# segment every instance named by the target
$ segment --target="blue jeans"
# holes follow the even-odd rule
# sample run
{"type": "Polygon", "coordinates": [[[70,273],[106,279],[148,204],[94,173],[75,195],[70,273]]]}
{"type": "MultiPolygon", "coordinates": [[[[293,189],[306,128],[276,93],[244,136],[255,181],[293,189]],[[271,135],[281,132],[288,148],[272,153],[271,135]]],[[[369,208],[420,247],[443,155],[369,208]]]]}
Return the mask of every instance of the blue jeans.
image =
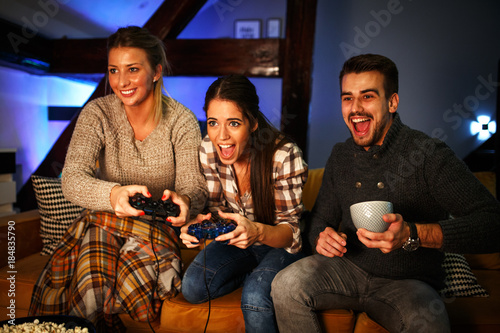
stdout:
{"type": "Polygon", "coordinates": [[[315,311],[330,309],[349,309],[366,312],[371,318],[391,332],[431,333],[429,332],[443,333],[450,332],[449,322],[444,303],[438,293],[430,285],[418,280],[396,280],[377,277],[367,273],[342,256],[330,258],[317,254],[298,261],[278,273],[272,284],[272,294],[279,329],[283,332],[321,332],[321,327],[315,311]]]}
{"type": "Polygon", "coordinates": [[[291,254],[282,249],[273,248],[265,245],[255,246],[243,249],[213,241],[197,255],[186,271],[182,281],[182,293],[186,300],[192,303],[202,303],[225,295],[235,290],[243,285],[241,304],[245,325],[245,332],[278,332],[277,328],[272,300],[270,296],[271,283],[277,273],[291,263],[303,257],[302,253],[296,254],[291,254]]]}

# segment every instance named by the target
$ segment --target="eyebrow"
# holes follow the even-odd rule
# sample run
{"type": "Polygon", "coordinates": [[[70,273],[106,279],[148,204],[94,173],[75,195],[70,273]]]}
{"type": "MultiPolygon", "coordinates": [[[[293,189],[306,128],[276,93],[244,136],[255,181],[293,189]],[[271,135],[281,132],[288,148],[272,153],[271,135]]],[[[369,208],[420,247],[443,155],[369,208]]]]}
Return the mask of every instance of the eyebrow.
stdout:
{"type": "MultiPolygon", "coordinates": [[[[370,89],[366,89],[361,91],[362,95],[363,94],[370,92],[374,92],[377,96],[380,96],[380,94],[378,90],[379,89],[371,88],[370,89]]],[[[342,92],[341,95],[342,96],[348,95],[352,95],[352,92],[342,92]]]]}
{"type": "Polygon", "coordinates": [[[374,92],[376,95],[380,96],[380,94],[378,90],[378,89],[373,88],[371,89],[362,90],[361,93],[374,92]]]}
{"type": "MultiPolygon", "coordinates": [[[[135,63],[127,64],[126,67],[136,66],[138,65],[142,65],[142,63],[138,62],[135,63]]],[[[110,64],[108,64],[108,67],[118,67],[118,65],[110,64]]]]}
{"type": "MultiPolygon", "coordinates": [[[[228,118],[227,121],[232,121],[236,120],[242,122],[243,120],[239,118],[228,118]]],[[[213,117],[208,117],[207,120],[213,119],[211,120],[217,120],[217,118],[213,117]]]]}

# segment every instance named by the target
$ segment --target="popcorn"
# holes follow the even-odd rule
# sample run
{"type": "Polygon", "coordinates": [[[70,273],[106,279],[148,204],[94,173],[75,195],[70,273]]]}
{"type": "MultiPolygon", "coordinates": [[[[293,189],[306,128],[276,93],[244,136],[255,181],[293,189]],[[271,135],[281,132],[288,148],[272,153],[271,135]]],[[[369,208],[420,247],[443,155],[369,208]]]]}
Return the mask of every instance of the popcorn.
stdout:
{"type": "Polygon", "coordinates": [[[73,329],[68,329],[63,326],[66,324],[58,324],[51,322],[40,322],[37,318],[31,323],[25,323],[17,325],[10,325],[4,324],[3,327],[0,327],[0,333],[49,333],[89,333],[88,328],[82,328],[78,326],[73,329]]]}

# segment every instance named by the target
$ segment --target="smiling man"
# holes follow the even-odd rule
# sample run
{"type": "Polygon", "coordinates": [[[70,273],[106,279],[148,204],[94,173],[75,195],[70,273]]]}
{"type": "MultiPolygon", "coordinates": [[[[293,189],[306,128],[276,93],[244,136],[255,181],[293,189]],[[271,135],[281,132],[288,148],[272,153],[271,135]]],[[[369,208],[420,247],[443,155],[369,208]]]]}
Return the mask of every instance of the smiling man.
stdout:
{"type": "Polygon", "coordinates": [[[444,287],[444,271],[442,267],[444,252],[467,253],[500,252],[497,236],[500,231],[500,204],[445,144],[403,124],[398,113],[398,71],[394,62],[384,56],[365,54],[348,59],[340,72],[341,106],[344,120],[351,133],[351,138],[334,146],[326,166],[322,185],[310,217],[306,237],[314,254],[292,264],[277,274],[272,284],[272,293],[279,329],[283,332],[321,332],[321,326],[315,311],[330,309],[351,309],[357,312],[364,312],[390,332],[450,332],[449,322],[444,303],[438,291],[444,287]],[[392,202],[395,214],[385,214],[383,218],[388,225],[387,231],[380,233],[354,228],[349,208],[356,202],[379,200],[392,202]]]}
{"type": "Polygon", "coordinates": [[[355,73],[350,73],[344,76],[341,83],[342,89],[341,95],[342,99],[342,114],[356,144],[363,147],[367,150],[372,146],[377,145],[381,145],[386,134],[392,124],[393,116],[397,109],[399,101],[398,92],[390,91],[385,92],[384,85],[384,78],[383,74],[377,71],[370,71],[357,74],[355,73]]]}

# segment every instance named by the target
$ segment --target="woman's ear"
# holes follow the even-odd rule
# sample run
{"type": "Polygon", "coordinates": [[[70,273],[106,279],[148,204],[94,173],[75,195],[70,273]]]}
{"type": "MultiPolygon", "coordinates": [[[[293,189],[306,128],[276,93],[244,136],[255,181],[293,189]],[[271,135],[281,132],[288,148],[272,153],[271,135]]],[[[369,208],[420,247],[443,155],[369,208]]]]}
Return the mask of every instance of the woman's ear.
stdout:
{"type": "Polygon", "coordinates": [[[158,81],[162,74],[162,66],[163,65],[159,64],[156,66],[155,73],[153,80],[154,82],[158,81]]]}

